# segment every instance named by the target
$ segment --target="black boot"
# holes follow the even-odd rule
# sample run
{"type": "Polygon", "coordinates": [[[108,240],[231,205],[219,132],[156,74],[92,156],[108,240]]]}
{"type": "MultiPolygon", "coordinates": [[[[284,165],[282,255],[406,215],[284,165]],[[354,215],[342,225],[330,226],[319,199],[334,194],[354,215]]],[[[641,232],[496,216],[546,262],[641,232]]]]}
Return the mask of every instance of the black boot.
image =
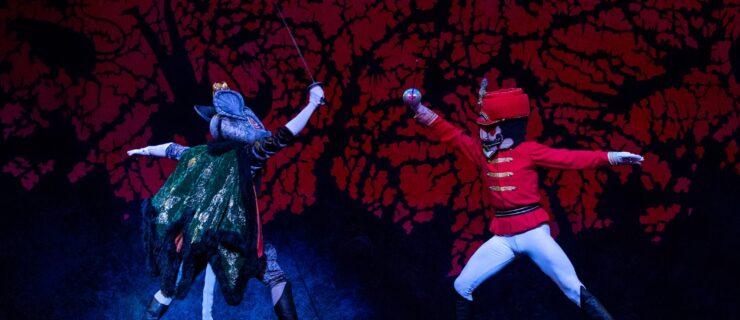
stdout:
{"type": "Polygon", "coordinates": [[[456,298],[455,303],[455,320],[473,320],[473,309],[472,302],[466,299],[461,296],[456,292],[454,294],[456,298]]]}
{"type": "Polygon", "coordinates": [[[613,318],[608,312],[605,308],[598,300],[598,299],[582,286],[580,289],[580,306],[583,311],[590,319],[607,320],[613,320],[613,318]]]}
{"type": "Polygon", "coordinates": [[[283,320],[296,320],[298,319],[292,293],[291,286],[290,282],[286,282],[282,293],[278,301],[274,306],[274,310],[278,319],[283,320]]]}
{"type": "Polygon", "coordinates": [[[167,310],[169,306],[160,303],[155,299],[157,298],[153,298],[149,305],[144,315],[143,320],[156,320],[160,319],[167,310]]]}

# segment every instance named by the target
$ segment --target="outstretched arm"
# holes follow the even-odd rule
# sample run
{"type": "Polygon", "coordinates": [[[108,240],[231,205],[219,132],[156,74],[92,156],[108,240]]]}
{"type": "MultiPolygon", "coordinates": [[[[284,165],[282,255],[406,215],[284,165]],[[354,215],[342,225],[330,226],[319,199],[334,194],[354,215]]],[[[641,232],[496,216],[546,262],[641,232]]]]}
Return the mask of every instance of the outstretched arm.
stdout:
{"type": "Polygon", "coordinates": [[[169,142],[171,143],[160,144],[162,145],[148,146],[143,148],[128,150],[127,153],[130,156],[139,155],[143,156],[162,157],[166,157],[171,159],[178,160],[181,156],[183,152],[190,148],[176,143],[169,142]]]}
{"type": "Polygon", "coordinates": [[[321,105],[324,94],[323,90],[319,85],[315,84],[310,87],[309,92],[309,101],[307,105],[292,119],[284,126],[294,135],[296,135],[304,128],[314,111],[321,105]]]}
{"type": "Polygon", "coordinates": [[[458,152],[471,161],[477,163],[484,157],[479,143],[468,135],[464,133],[461,129],[453,125],[425,106],[421,104],[421,95],[417,89],[408,89],[404,94],[403,99],[405,104],[414,111],[416,121],[422,126],[430,128],[434,138],[453,147],[458,152]]]}
{"type": "Polygon", "coordinates": [[[627,152],[612,152],[581,150],[574,150],[553,148],[534,142],[527,142],[526,146],[529,150],[530,157],[536,165],[556,169],[571,169],[575,170],[588,169],[593,169],[601,166],[610,165],[633,164],[641,165],[644,157],[627,152]]]}
{"type": "Polygon", "coordinates": [[[257,140],[252,145],[250,155],[249,153],[251,170],[253,175],[260,171],[264,166],[267,160],[279,151],[289,145],[293,139],[305,126],[313,113],[323,102],[324,93],[322,88],[317,83],[309,87],[309,102],[299,113],[284,126],[277,129],[273,134],[268,137],[257,140]]]}

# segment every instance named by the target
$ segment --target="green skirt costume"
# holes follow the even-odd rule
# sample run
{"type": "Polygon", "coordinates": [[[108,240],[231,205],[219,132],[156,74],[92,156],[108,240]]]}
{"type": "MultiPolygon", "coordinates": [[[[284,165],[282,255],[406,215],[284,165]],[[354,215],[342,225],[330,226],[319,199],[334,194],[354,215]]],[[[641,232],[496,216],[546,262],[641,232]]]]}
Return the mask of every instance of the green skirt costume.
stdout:
{"type": "Polygon", "coordinates": [[[227,303],[235,305],[240,303],[248,280],[257,275],[263,262],[261,258],[261,232],[254,185],[249,163],[250,146],[236,143],[226,144],[218,147],[207,145],[195,146],[183,152],[176,168],[156,195],[144,207],[146,220],[145,234],[149,263],[154,274],[161,276],[161,291],[168,296],[184,297],[194,277],[210,262],[227,303]],[[179,233],[183,233],[183,248],[177,253],[174,239],[179,233]],[[181,280],[177,280],[178,271],[182,263],[181,280]]]}

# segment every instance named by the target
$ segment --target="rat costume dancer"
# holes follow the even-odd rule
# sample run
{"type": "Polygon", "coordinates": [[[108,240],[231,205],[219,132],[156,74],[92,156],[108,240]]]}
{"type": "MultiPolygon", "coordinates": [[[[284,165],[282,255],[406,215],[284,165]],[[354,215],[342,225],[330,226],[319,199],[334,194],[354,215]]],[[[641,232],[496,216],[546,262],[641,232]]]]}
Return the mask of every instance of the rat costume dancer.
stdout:
{"type": "Polygon", "coordinates": [[[146,228],[148,260],[154,274],[161,276],[160,290],[154,296],[145,315],[146,319],[159,319],[167,309],[173,297],[184,298],[194,277],[207,265],[206,284],[204,291],[204,317],[207,310],[209,318],[212,301],[206,294],[213,291],[213,279],[217,280],[226,302],[232,306],[240,303],[248,280],[254,276],[270,286],[276,313],[280,319],[297,319],[292,298],[290,285],[277,264],[275,249],[264,250],[257,196],[262,169],[269,158],[288,145],[305,126],[312,114],[323,101],[323,89],[316,83],[309,86],[309,102],[298,115],[273,133],[267,130],[251,109],[245,106],[241,95],[229,89],[224,82],[214,84],[213,107],[196,106],[197,113],[210,122],[210,131],[214,139],[207,144],[190,148],[172,143],[130,150],[128,155],[165,156],[179,161],[178,165],[157,194],[143,206],[148,224],[146,228]]]}
{"type": "Polygon", "coordinates": [[[483,179],[488,188],[494,213],[490,226],[494,236],[477,249],[454,282],[454,286],[457,293],[456,310],[457,319],[472,319],[472,303],[474,290],[484,281],[494,275],[519,255],[527,256],[558,285],[568,298],[579,306],[591,319],[613,319],[607,311],[579,280],[569,259],[551,236],[548,223],[550,219],[548,214],[539,204],[540,200],[537,167],[570,170],[592,169],[607,165],[640,164],[643,157],[627,152],[578,151],[551,148],[533,141],[525,141],[527,120],[529,113],[529,98],[519,88],[505,89],[485,94],[486,79],[481,86],[479,102],[481,109],[477,123],[480,130],[480,140],[472,138],[421,104],[421,97],[417,88],[404,91],[403,102],[415,111],[415,118],[420,124],[429,128],[437,139],[454,147],[456,151],[482,169],[483,179]]]}

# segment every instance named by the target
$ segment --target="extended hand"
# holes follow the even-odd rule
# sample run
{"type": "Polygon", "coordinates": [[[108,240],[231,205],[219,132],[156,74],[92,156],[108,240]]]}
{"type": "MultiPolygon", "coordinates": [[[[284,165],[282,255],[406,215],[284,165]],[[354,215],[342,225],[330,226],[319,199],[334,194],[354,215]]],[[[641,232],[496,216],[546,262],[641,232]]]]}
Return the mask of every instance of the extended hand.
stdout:
{"type": "Polygon", "coordinates": [[[315,82],[317,83],[314,83],[308,87],[309,93],[309,104],[320,105],[321,105],[325,104],[324,97],[324,92],[321,86],[322,84],[319,82],[315,82]]]}
{"type": "Polygon", "coordinates": [[[628,152],[619,151],[617,152],[608,152],[608,158],[611,165],[634,164],[641,165],[644,160],[642,156],[628,152]]]}
{"type": "Polygon", "coordinates": [[[128,156],[133,156],[137,155],[146,156],[150,156],[151,154],[149,150],[149,147],[143,147],[145,148],[133,149],[127,151],[128,156]]]}
{"type": "Polygon", "coordinates": [[[402,99],[405,105],[412,109],[415,113],[414,117],[417,121],[419,123],[425,126],[429,126],[437,119],[438,115],[429,109],[425,106],[421,104],[421,100],[422,96],[419,90],[415,88],[410,88],[405,90],[403,94],[402,99]]]}
{"type": "Polygon", "coordinates": [[[137,155],[146,156],[165,157],[167,148],[173,143],[169,143],[161,144],[162,145],[149,146],[142,148],[138,149],[134,149],[127,151],[128,156],[132,156],[137,155]]]}

